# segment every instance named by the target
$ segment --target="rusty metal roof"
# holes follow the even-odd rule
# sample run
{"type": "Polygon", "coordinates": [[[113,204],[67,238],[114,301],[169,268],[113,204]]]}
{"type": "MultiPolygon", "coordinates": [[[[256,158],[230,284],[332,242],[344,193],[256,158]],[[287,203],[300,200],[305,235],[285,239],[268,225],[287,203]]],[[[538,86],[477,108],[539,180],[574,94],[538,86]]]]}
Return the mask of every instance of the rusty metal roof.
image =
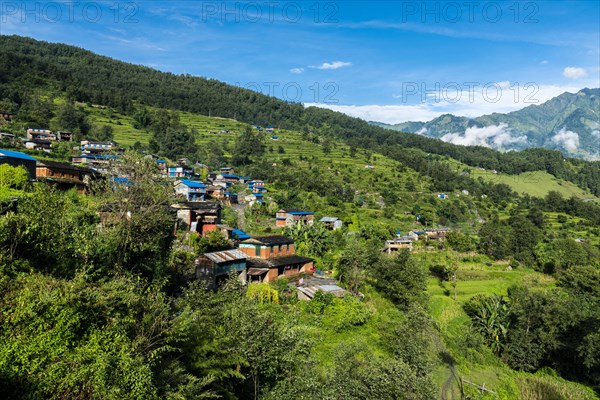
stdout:
{"type": "Polygon", "coordinates": [[[211,260],[216,263],[221,263],[231,261],[246,259],[247,255],[238,249],[231,249],[233,250],[219,251],[221,252],[206,253],[203,255],[211,260]]]}

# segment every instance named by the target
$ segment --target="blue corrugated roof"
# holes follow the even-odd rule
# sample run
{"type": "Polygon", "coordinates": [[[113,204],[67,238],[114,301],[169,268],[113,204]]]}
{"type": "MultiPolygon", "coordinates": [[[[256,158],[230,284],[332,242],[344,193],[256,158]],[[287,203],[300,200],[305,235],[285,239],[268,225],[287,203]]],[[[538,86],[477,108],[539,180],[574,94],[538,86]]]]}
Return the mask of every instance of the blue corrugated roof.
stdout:
{"type": "Polygon", "coordinates": [[[201,182],[186,180],[181,180],[180,182],[187,186],[191,188],[206,188],[206,186],[201,182]]]}
{"type": "Polygon", "coordinates": [[[251,236],[244,232],[238,229],[233,229],[232,232],[235,237],[240,240],[245,240],[251,238],[251,236]]]}
{"type": "Polygon", "coordinates": [[[155,161],[157,162],[155,163],[166,163],[166,161],[161,159],[159,159],[155,161]]]}
{"type": "Polygon", "coordinates": [[[20,152],[2,149],[0,149],[0,157],[8,157],[27,160],[32,161],[37,161],[36,159],[24,153],[20,152]]]}
{"type": "Polygon", "coordinates": [[[293,215],[311,215],[315,214],[313,212],[299,211],[290,211],[292,212],[288,212],[288,214],[293,215]]]}

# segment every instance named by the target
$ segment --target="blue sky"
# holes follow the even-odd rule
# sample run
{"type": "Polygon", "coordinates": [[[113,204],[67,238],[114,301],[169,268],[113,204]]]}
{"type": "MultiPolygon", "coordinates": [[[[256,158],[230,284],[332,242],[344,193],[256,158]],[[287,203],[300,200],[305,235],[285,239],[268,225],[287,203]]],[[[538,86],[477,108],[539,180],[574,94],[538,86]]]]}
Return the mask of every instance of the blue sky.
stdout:
{"type": "Polygon", "coordinates": [[[594,1],[467,1],[445,2],[399,1],[264,1],[242,2],[200,1],[97,1],[45,2],[0,0],[0,33],[25,35],[37,39],[76,45],[110,57],[167,71],[207,77],[250,88],[288,100],[321,105],[367,119],[394,123],[409,120],[427,120],[446,112],[462,115],[475,116],[496,111],[505,112],[540,103],[563,92],[600,86],[600,2],[594,1]]]}

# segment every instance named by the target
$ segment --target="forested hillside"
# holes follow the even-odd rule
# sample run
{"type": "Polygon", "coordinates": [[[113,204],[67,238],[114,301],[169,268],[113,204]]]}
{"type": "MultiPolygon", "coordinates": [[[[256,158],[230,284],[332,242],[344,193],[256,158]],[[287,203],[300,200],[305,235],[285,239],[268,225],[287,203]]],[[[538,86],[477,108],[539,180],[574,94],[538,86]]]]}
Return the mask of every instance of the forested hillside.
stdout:
{"type": "MultiPolygon", "coordinates": [[[[304,108],[301,104],[289,103],[251,91],[208,79],[160,72],[149,68],[124,63],[71,46],[45,43],[17,36],[0,36],[0,98],[8,112],[32,110],[27,117],[39,126],[48,124],[48,114],[33,94],[40,89],[55,89],[65,93],[71,100],[111,106],[127,113],[134,113],[134,102],[159,107],[235,119],[248,123],[276,126],[280,128],[314,131],[318,130],[320,135],[338,138],[357,146],[398,157],[405,147],[415,148],[427,153],[446,155],[473,167],[481,167],[511,174],[541,170],[589,189],[596,195],[600,194],[598,179],[600,175],[600,162],[588,162],[577,160],[566,161],[559,151],[536,149],[519,152],[502,153],[479,146],[460,146],[413,134],[400,134],[336,112],[314,107],[304,108]]],[[[410,152],[401,160],[419,165],[427,155],[419,152],[410,152]]]]}
{"type": "MultiPolygon", "coordinates": [[[[30,181],[24,169],[0,163],[0,391],[6,398],[99,399],[431,399],[597,399],[600,389],[600,163],[564,158],[560,152],[540,149],[503,153],[486,148],[457,146],[434,139],[388,131],[332,111],[288,103],[212,80],[170,74],[105,58],[77,48],[0,35],[0,110],[16,115],[0,129],[23,137],[27,126],[74,132],[74,141],[57,143],[51,153],[14,147],[41,160],[70,161],[80,138],[119,142],[107,172],[84,194],[30,181]],[[282,234],[294,241],[297,255],[315,260],[315,273],[282,277],[272,282],[240,284],[235,272],[214,292],[197,279],[198,258],[207,253],[237,248],[240,242],[216,230],[203,235],[180,227],[173,204],[183,201],[172,190],[179,182],[160,171],[157,158],[174,167],[185,156],[198,184],[208,181],[208,172],[224,167],[265,183],[264,203],[207,201],[222,206],[222,224],[253,236],[282,234]],[[319,290],[310,301],[299,300],[300,280],[323,279],[347,291],[341,298],[319,290]],[[282,208],[314,211],[315,223],[277,227],[275,213],[282,208]],[[411,246],[387,255],[384,247],[411,231],[411,246]],[[336,217],[343,223],[340,229],[328,230],[321,217],[336,217]],[[256,125],[276,127],[268,135],[256,125]]],[[[227,188],[242,200],[253,193],[245,183],[234,183],[227,188]]]]}

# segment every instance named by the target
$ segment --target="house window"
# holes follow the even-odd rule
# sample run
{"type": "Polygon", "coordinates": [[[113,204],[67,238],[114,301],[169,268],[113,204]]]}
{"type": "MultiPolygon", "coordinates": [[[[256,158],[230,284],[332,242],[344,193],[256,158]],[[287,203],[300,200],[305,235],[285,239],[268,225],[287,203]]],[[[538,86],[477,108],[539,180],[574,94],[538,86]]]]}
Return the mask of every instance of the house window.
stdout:
{"type": "Polygon", "coordinates": [[[256,246],[255,249],[255,256],[260,256],[260,252],[261,248],[260,246],[256,246]]]}

